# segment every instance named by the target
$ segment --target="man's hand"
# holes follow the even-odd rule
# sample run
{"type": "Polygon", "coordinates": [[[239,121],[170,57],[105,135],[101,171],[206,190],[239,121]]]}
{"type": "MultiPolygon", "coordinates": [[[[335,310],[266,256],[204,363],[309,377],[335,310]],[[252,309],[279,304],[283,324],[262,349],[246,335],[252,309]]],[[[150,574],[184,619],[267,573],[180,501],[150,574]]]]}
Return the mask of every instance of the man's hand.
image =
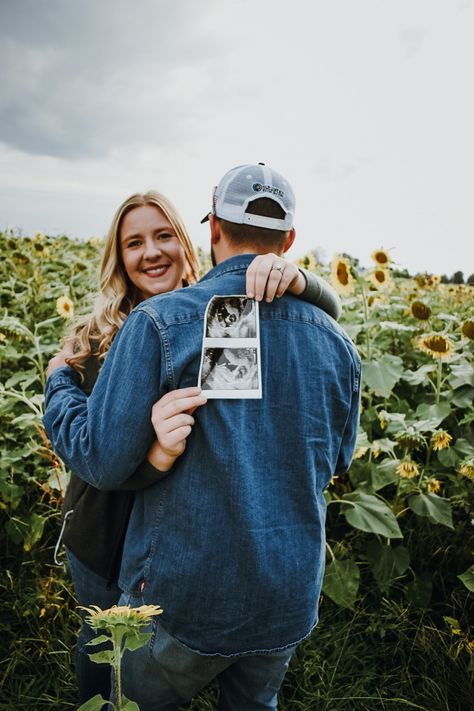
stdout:
{"type": "Polygon", "coordinates": [[[206,403],[207,399],[198,387],[191,387],[172,391],[163,396],[152,408],[152,423],[156,433],[157,439],[148,452],[148,461],[160,471],[166,471],[171,468],[176,459],[184,452],[187,438],[191,432],[194,421],[192,414],[198,407],[206,403]]]}
{"type": "Polygon", "coordinates": [[[74,355],[73,344],[75,340],[71,338],[66,340],[60,352],[50,359],[46,373],[47,377],[48,377],[59,367],[67,365],[66,359],[70,358],[74,355]]]}
{"type": "Polygon", "coordinates": [[[249,266],[246,273],[246,291],[248,297],[261,301],[265,298],[266,302],[271,302],[275,297],[279,298],[288,290],[295,295],[299,295],[304,291],[306,284],[304,276],[296,266],[288,262],[284,258],[273,253],[256,256],[249,266]]]}

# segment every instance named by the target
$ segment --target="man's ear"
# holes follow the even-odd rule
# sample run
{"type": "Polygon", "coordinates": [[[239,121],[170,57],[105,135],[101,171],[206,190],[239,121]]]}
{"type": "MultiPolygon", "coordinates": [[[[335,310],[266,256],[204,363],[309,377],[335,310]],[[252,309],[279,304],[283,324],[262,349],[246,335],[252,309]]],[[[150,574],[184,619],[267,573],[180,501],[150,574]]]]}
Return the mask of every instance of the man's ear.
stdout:
{"type": "Polygon", "coordinates": [[[290,249],[293,244],[296,237],[296,231],[293,227],[290,231],[288,236],[283,247],[283,253],[285,253],[290,249]]]}
{"type": "Polygon", "coordinates": [[[221,227],[219,219],[215,215],[211,214],[209,216],[209,220],[211,235],[211,244],[217,244],[220,240],[222,236],[221,227]]]}

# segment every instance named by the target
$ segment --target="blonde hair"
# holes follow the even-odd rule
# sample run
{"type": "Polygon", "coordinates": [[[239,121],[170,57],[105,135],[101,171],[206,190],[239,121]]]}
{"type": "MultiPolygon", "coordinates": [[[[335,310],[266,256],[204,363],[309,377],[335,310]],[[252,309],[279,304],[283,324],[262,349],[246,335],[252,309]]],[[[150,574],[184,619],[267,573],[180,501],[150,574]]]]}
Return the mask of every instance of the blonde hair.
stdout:
{"type": "Polygon", "coordinates": [[[154,205],[162,211],[172,226],[185,252],[186,266],[183,278],[188,284],[195,283],[199,277],[199,265],[197,256],[184,224],[175,207],[165,196],[156,191],[134,194],[122,203],[115,214],[105,242],[99,274],[99,291],[92,314],[78,320],[74,325],[70,337],[74,342],[74,355],[67,359],[67,363],[82,375],[85,361],[93,354],[103,360],[117,332],[135,306],[142,300],[139,292],[130,281],[123,266],[120,249],[120,231],[122,220],[127,213],[136,208],[148,205],[154,205]]]}

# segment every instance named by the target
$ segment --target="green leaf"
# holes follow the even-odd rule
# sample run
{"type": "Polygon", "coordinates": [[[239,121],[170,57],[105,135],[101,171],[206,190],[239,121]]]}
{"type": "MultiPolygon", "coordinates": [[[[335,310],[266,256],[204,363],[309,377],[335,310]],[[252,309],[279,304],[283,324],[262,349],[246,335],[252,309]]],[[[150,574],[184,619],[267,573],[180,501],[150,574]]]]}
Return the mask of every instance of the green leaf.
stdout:
{"type": "Polygon", "coordinates": [[[397,464],[397,460],[387,458],[376,464],[372,463],[371,471],[372,479],[372,486],[375,492],[388,485],[397,481],[398,477],[396,470],[397,464]]]}
{"type": "Polygon", "coordinates": [[[437,404],[428,405],[424,403],[420,404],[417,408],[416,413],[417,420],[412,423],[418,431],[422,432],[435,429],[450,413],[451,410],[449,402],[442,402],[437,404]]]}
{"type": "Polygon", "coordinates": [[[98,694],[80,706],[78,707],[77,711],[99,711],[103,708],[104,704],[108,704],[111,703],[106,700],[99,694],[98,694]]]}
{"type": "Polygon", "coordinates": [[[87,646],[95,646],[108,642],[112,642],[112,640],[109,636],[102,634],[96,637],[95,637],[86,643],[87,646]]]}
{"type": "Polygon", "coordinates": [[[5,385],[5,389],[9,390],[15,386],[20,383],[24,383],[23,389],[27,388],[30,385],[34,382],[39,380],[39,376],[37,371],[31,369],[29,370],[23,370],[15,374],[6,381],[5,385]]]}
{"type": "Polygon", "coordinates": [[[448,378],[448,382],[453,389],[454,390],[464,385],[474,386],[474,371],[471,364],[467,362],[456,365],[451,365],[451,372],[448,378]]]}
{"type": "Polygon", "coordinates": [[[453,529],[452,514],[452,506],[450,501],[439,496],[433,493],[422,493],[411,496],[408,500],[408,505],[418,516],[426,517],[433,523],[439,523],[449,528],[453,529]]]}
{"type": "Polygon", "coordinates": [[[474,447],[467,439],[463,438],[458,438],[455,443],[454,448],[457,453],[464,458],[468,458],[474,455],[474,447]]]}
{"type": "Polygon", "coordinates": [[[137,703],[133,701],[128,700],[124,695],[122,695],[121,699],[122,707],[121,705],[122,711],[140,711],[140,709],[137,703]]]}
{"type": "Polygon", "coordinates": [[[411,385],[415,386],[427,381],[428,375],[436,370],[436,365],[429,364],[425,364],[419,368],[415,371],[405,371],[402,376],[402,379],[406,381],[411,385]]]}
{"type": "Polygon", "coordinates": [[[397,521],[392,511],[385,503],[375,496],[360,491],[356,491],[343,496],[342,501],[346,501],[351,502],[351,505],[346,507],[344,512],[347,522],[355,528],[367,532],[382,535],[388,538],[401,538],[403,537],[397,521]]]}
{"type": "Polygon", "coordinates": [[[469,591],[474,592],[474,564],[467,569],[464,573],[457,576],[463,583],[469,591]]]}
{"type": "Polygon", "coordinates": [[[376,361],[368,361],[364,363],[362,371],[365,384],[377,395],[385,398],[389,397],[395,384],[398,382],[403,372],[403,360],[399,357],[388,354],[384,354],[381,358],[376,361]]]}
{"type": "Polygon", "coordinates": [[[376,540],[371,540],[367,546],[366,555],[375,578],[380,588],[383,593],[388,593],[390,587],[394,580],[404,574],[409,567],[410,559],[408,551],[404,546],[399,546],[393,549],[390,545],[385,545],[376,540]]]}
{"type": "Polygon", "coordinates": [[[89,654],[89,659],[95,663],[101,664],[103,663],[112,664],[114,660],[114,651],[102,651],[95,653],[89,654]]]}
{"type": "Polygon", "coordinates": [[[474,388],[467,386],[462,386],[456,390],[450,398],[450,402],[457,407],[464,409],[466,408],[470,408],[474,400],[474,388]]]}
{"type": "Polygon", "coordinates": [[[25,551],[30,551],[34,544],[38,542],[42,537],[46,518],[35,513],[34,512],[28,520],[28,526],[23,535],[23,547],[25,551]]]}
{"type": "Polygon", "coordinates": [[[438,452],[438,460],[444,467],[449,468],[453,468],[460,461],[461,457],[458,455],[453,447],[449,447],[438,452]]]}
{"type": "Polygon", "coordinates": [[[360,572],[358,566],[351,558],[346,560],[333,560],[326,568],[322,589],[324,593],[334,601],[338,605],[345,608],[353,609],[359,588],[360,576],[360,572]]]}
{"type": "Polygon", "coordinates": [[[421,574],[416,576],[413,582],[408,585],[405,594],[408,601],[416,607],[426,609],[429,607],[431,601],[432,591],[432,582],[431,577],[427,574],[421,574]]]}
{"type": "Polygon", "coordinates": [[[152,633],[137,633],[136,635],[126,638],[124,642],[124,648],[130,651],[134,651],[140,648],[146,644],[152,636],[152,633]]]}

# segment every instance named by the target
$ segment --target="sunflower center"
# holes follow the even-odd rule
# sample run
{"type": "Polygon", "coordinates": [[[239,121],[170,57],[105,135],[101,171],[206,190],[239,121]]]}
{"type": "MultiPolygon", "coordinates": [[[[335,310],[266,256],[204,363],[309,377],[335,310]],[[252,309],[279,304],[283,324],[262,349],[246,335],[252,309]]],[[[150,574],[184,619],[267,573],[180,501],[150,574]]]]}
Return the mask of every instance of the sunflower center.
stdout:
{"type": "Polygon", "coordinates": [[[348,271],[345,264],[341,262],[339,262],[337,268],[337,277],[341,284],[345,286],[348,284],[349,279],[348,275],[348,271]]]}
{"type": "Polygon", "coordinates": [[[425,343],[428,348],[438,353],[444,353],[448,352],[448,347],[449,349],[448,342],[441,336],[432,336],[427,338],[425,343]]]}
{"type": "Polygon", "coordinates": [[[386,264],[388,261],[387,255],[383,252],[377,252],[375,256],[377,262],[381,264],[386,264]]]}

